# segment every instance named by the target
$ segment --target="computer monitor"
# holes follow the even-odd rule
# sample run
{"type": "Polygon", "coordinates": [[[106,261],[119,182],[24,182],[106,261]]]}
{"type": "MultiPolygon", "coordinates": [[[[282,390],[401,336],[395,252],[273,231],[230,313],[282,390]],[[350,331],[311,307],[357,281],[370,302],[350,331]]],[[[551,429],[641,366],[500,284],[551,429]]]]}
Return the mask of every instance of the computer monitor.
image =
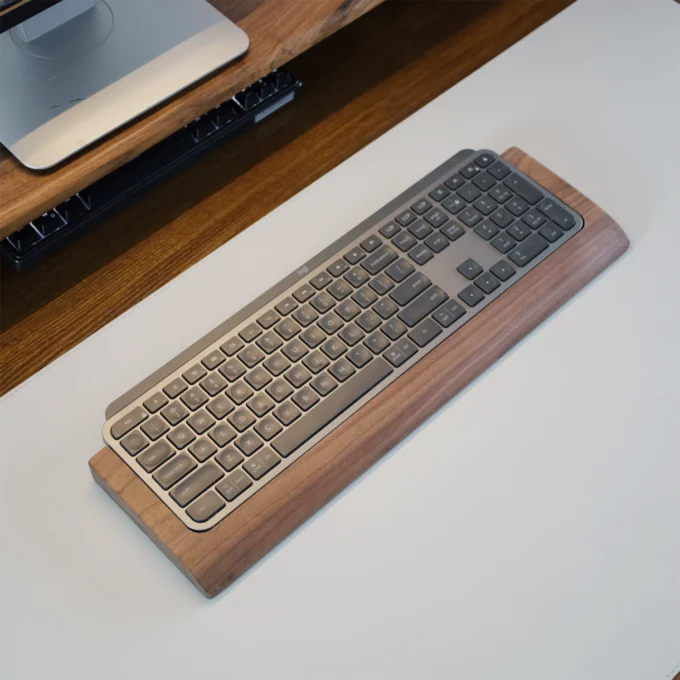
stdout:
{"type": "Polygon", "coordinates": [[[244,53],[248,47],[248,36],[205,0],[0,0],[0,141],[23,165],[40,171],[53,167],[244,53]]]}

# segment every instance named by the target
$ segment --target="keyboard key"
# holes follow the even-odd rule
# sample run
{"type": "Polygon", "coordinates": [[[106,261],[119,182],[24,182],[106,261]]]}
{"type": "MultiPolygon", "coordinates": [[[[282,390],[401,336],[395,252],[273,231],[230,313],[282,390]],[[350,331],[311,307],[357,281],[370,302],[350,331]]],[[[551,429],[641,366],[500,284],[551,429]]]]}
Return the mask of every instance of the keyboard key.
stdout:
{"type": "Polygon", "coordinates": [[[425,198],[421,198],[421,199],[411,206],[411,208],[416,214],[421,216],[425,213],[432,208],[432,203],[425,198]]]}
{"type": "Polygon", "coordinates": [[[168,422],[172,426],[176,425],[189,415],[189,412],[180,402],[171,404],[161,411],[161,414],[168,422]]]}
{"type": "Polygon", "coordinates": [[[298,305],[291,297],[287,297],[277,304],[275,308],[278,314],[285,316],[293,312],[298,306],[298,305]]]}
{"type": "Polygon", "coordinates": [[[196,364],[184,372],[182,376],[187,383],[192,384],[197,382],[206,375],[206,371],[204,367],[200,364],[196,364]]]}
{"type": "Polygon", "coordinates": [[[381,240],[376,235],[371,235],[362,241],[360,245],[363,249],[369,253],[371,253],[381,246],[382,244],[381,240]]]}
{"type": "Polygon", "coordinates": [[[169,428],[166,422],[158,416],[154,416],[142,424],[141,429],[146,436],[153,441],[154,441],[167,432],[169,428]]]}
{"type": "Polygon", "coordinates": [[[480,167],[485,168],[489,165],[494,161],[494,157],[489,154],[482,154],[475,159],[475,163],[480,167]]]}
{"type": "Polygon", "coordinates": [[[139,431],[135,431],[125,436],[121,441],[121,445],[131,456],[135,456],[149,445],[148,441],[139,431]]]}
{"type": "MultiPolygon", "coordinates": [[[[252,413],[244,408],[241,408],[229,416],[229,421],[238,432],[243,432],[255,422],[255,418],[252,413]]],[[[217,445],[223,446],[234,438],[230,436],[230,438],[222,443],[216,440],[217,445]]],[[[210,434],[214,439],[213,434],[219,427],[227,427],[225,426],[219,426],[210,434]]]]}
{"type": "Polygon", "coordinates": [[[235,404],[240,405],[252,396],[254,390],[243,381],[239,381],[230,387],[227,392],[230,398],[235,404]]]}
{"type": "Polygon", "coordinates": [[[324,313],[332,308],[336,304],[334,300],[328,294],[324,292],[319,294],[312,299],[310,303],[315,310],[320,313],[324,313]]]}
{"type": "Polygon", "coordinates": [[[500,184],[498,184],[489,192],[489,196],[498,203],[503,204],[515,195],[506,187],[500,184]]]}
{"type": "Polygon", "coordinates": [[[250,487],[252,486],[252,481],[243,471],[239,470],[230,475],[224,480],[219,483],[215,488],[226,500],[230,502],[234,500],[250,487]]]}
{"type": "Polygon", "coordinates": [[[459,298],[464,302],[471,307],[474,307],[484,300],[484,295],[475,285],[470,285],[459,293],[459,298]]]}
{"type": "Polygon", "coordinates": [[[443,227],[441,231],[450,241],[455,241],[463,235],[465,231],[461,226],[453,222],[443,227]]]}
{"type": "Polygon", "coordinates": [[[259,390],[270,383],[273,379],[263,366],[256,368],[247,374],[245,380],[254,390],[259,390]]]}
{"type": "Polygon", "coordinates": [[[329,362],[326,356],[317,350],[306,356],[303,362],[306,368],[316,374],[328,366],[329,362]]]}
{"type": "Polygon", "coordinates": [[[432,286],[417,298],[399,313],[399,317],[408,327],[413,327],[421,321],[443,303],[448,299],[448,295],[437,286],[432,286]]]}
{"type": "Polygon", "coordinates": [[[433,200],[440,202],[447,197],[450,193],[449,189],[443,185],[440,185],[428,193],[433,200]]]}
{"type": "Polygon", "coordinates": [[[380,274],[368,284],[377,294],[381,295],[385,294],[394,288],[394,284],[392,280],[388,278],[385,274],[380,274]]]}
{"type": "Polygon", "coordinates": [[[482,169],[474,163],[472,163],[461,169],[460,174],[467,179],[470,179],[478,174],[482,169]]]}
{"type": "MultiPolygon", "coordinates": [[[[328,287],[328,291],[336,300],[341,301],[348,297],[353,291],[353,289],[345,280],[339,279],[328,287]]],[[[362,270],[357,270],[364,274],[368,279],[368,275],[362,270]]],[[[357,286],[363,285],[360,282],[357,286]]]]}
{"type": "Polygon", "coordinates": [[[256,323],[251,323],[245,328],[239,332],[239,335],[244,342],[248,343],[252,341],[258,337],[262,334],[262,330],[256,323]]]}
{"type": "Polygon", "coordinates": [[[212,370],[216,368],[224,362],[225,358],[223,354],[218,350],[214,350],[213,352],[206,356],[202,359],[202,363],[208,370],[212,370]]]}
{"type": "Polygon", "coordinates": [[[491,243],[498,251],[504,254],[510,251],[513,247],[517,245],[516,241],[505,234],[501,232],[497,237],[492,240],[491,243]]]}
{"type": "Polygon", "coordinates": [[[277,376],[286,371],[291,365],[290,361],[280,353],[277,353],[265,360],[264,365],[272,375],[277,376]]]}
{"type": "Polygon", "coordinates": [[[260,348],[268,354],[270,354],[275,351],[283,345],[283,342],[279,336],[272,331],[268,331],[257,340],[256,343],[260,348]]]}
{"type": "Polygon", "coordinates": [[[504,184],[522,199],[532,205],[534,205],[540,201],[543,197],[542,192],[518,175],[513,173],[505,179],[504,184]]]}
{"type": "Polygon", "coordinates": [[[174,455],[175,451],[166,441],[161,441],[154,444],[139,455],[136,460],[143,468],[147,472],[152,472],[172,456],[174,455]]]}
{"type": "Polygon", "coordinates": [[[511,171],[510,172],[509,168],[500,161],[496,161],[487,170],[490,175],[499,181],[503,179],[509,175],[511,171]]]}
{"type": "Polygon", "coordinates": [[[396,282],[399,283],[405,279],[415,271],[413,265],[404,259],[399,259],[386,270],[387,275],[396,282]]]}
{"type": "Polygon", "coordinates": [[[230,399],[229,399],[224,395],[220,395],[207,404],[207,410],[218,420],[223,418],[234,410],[234,406],[230,399]]]}
{"type": "Polygon", "coordinates": [[[474,207],[480,212],[484,215],[488,215],[495,211],[498,207],[498,204],[493,200],[487,197],[482,197],[474,203],[474,207]]]}
{"type": "Polygon", "coordinates": [[[209,491],[202,496],[187,509],[188,516],[194,521],[198,523],[203,523],[207,521],[225,507],[225,503],[215,491],[209,491]]]}
{"type": "Polygon", "coordinates": [[[403,227],[407,226],[416,219],[416,215],[412,210],[407,210],[396,217],[396,221],[403,227]]]}
{"type": "Polygon", "coordinates": [[[220,367],[219,372],[227,379],[231,382],[233,382],[246,373],[246,369],[238,359],[232,358],[220,367]]]}
{"type": "Polygon", "coordinates": [[[500,208],[492,214],[490,219],[500,228],[505,228],[514,221],[513,215],[505,208],[500,208]]]}
{"type": "Polygon", "coordinates": [[[483,216],[474,208],[467,208],[461,212],[458,217],[466,225],[471,228],[483,220],[483,216]]]}
{"type": "Polygon", "coordinates": [[[529,236],[532,232],[528,225],[527,225],[522,222],[515,222],[512,226],[508,228],[506,232],[508,236],[512,237],[517,241],[522,241],[529,236]]]}
{"type": "Polygon", "coordinates": [[[402,365],[418,352],[416,345],[407,338],[404,338],[388,349],[383,355],[396,369],[402,365]]]}
{"type": "Polygon", "coordinates": [[[168,438],[173,445],[178,449],[183,449],[196,439],[195,435],[186,425],[182,424],[175,428],[168,436],[168,438]]]}
{"type": "Polygon", "coordinates": [[[457,271],[467,278],[468,280],[472,280],[482,273],[483,269],[475,260],[470,258],[457,267],[457,271]]]}
{"type": "Polygon", "coordinates": [[[227,472],[229,472],[234,469],[245,460],[243,455],[239,452],[233,446],[229,446],[218,453],[215,459],[227,472]]]}
{"type": "Polygon", "coordinates": [[[448,328],[465,315],[465,309],[452,300],[450,300],[443,305],[433,314],[433,318],[441,325],[445,328],[448,328]]]}
{"type": "Polygon", "coordinates": [[[266,391],[269,396],[279,403],[283,401],[293,393],[293,390],[289,383],[282,379],[278,379],[267,387],[266,391]]]}
{"type": "MultiPolygon", "coordinates": [[[[347,346],[339,338],[335,337],[330,339],[321,347],[322,351],[332,360],[336,359],[347,351],[347,346]]],[[[352,323],[353,328],[357,327],[352,323]]],[[[347,329],[343,329],[343,332],[347,329]]]]}
{"type": "Polygon", "coordinates": [[[561,228],[567,231],[571,229],[575,224],[575,220],[572,215],[560,206],[555,203],[552,199],[544,199],[538,207],[538,209],[561,228]]]}
{"type": "Polygon", "coordinates": [[[365,308],[373,304],[378,298],[377,294],[371,289],[367,287],[365,287],[353,294],[352,299],[363,308],[365,308]]]}
{"type": "Polygon", "coordinates": [[[226,355],[230,357],[234,355],[244,347],[244,343],[237,337],[232,337],[223,344],[220,348],[226,355]]]}
{"type": "Polygon", "coordinates": [[[303,332],[300,337],[305,343],[309,348],[315,348],[326,340],[326,336],[317,326],[312,326],[303,332]]]}
{"type": "Polygon", "coordinates": [[[486,294],[490,294],[497,289],[500,285],[500,283],[496,277],[492,274],[487,272],[483,274],[475,280],[475,284],[486,294]]]}
{"type": "Polygon", "coordinates": [[[390,340],[395,341],[407,332],[407,328],[398,318],[393,318],[382,326],[381,330],[390,340]]]}
{"type": "Polygon", "coordinates": [[[260,437],[266,441],[270,441],[274,437],[281,432],[283,428],[278,421],[271,416],[267,416],[258,422],[255,428],[256,432],[260,435],[260,437]]]}
{"type": "Polygon", "coordinates": [[[272,451],[268,447],[261,452],[249,460],[244,463],[243,467],[253,479],[257,480],[261,479],[264,475],[280,463],[280,458],[272,451]]]}
{"type": "Polygon", "coordinates": [[[265,357],[264,353],[259,348],[252,346],[247,347],[239,353],[238,357],[248,368],[252,368],[263,360],[265,357]]]}
{"type": "Polygon", "coordinates": [[[363,344],[367,347],[375,354],[381,354],[390,344],[386,337],[381,332],[377,331],[367,337],[363,344]]]}
{"type": "Polygon", "coordinates": [[[472,180],[473,184],[483,191],[487,191],[493,187],[496,183],[495,179],[490,175],[485,172],[480,174],[472,180]]]}
{"type": "Polygon", "coordinates": [[[414,343],[420,347],[424,347],[442,332],[442,328],[431,319],[429,318],[423,321],[410,332],[408,336],[414,343]]]}
{"type": "Polygon", "coordinates": [[[164,387],[164,391],[170,399],[174,399],[188,389],[187,385],[181,378],[177,378],[164,387]]]}
{"type": "Polygon", "coordinates": [[[297,335],[301,331],[301,327],[292,319],[286,319],[282,321],[275,327],[275,331],[285,340],[289,340],[297,335]]]}
{"type": "Polygon", "coordinates": [[[115,439],[119,439],[141,423],[148,418],[148,414],[141,407],[137,407],[111,425],[111,434],[115,439]]]}
{"type": "Polygon", "coordinates": [[[311,385],[320,396],[325,396],[337,388],[338,384],[328,373],[324,372],[312,380],[311,385]]]}
{"type": "Polygon", "coordinates": [[[381,320],[375,313],[371,311],[367,311],[362,314],[357,320],[356,322],[359,327],[366,332],[369,333],[381,325],[381,320]]]}
{"type": "Polygon", "coordinates": [[[257,394],[247,402],[247,406],[260,418],[274,408],[275,404],[265,393],[257,394]]]}
{"type": "Polygon", "coordinates": [[[508,256],[511,261],[515,264],[522,267],[527,265],[532,261],[540,254],[549,247],[549,243],[543,237],[535,233],[510,252],[508,256]]]}
{"type": "Polygon", "coordinates": [[[347,300],[339,304],[335,309],[336,313],[345,321],[349,321],[356,317],[357,315],[361,313],[361,310],[357,304],[352,300],[347,300]]]}
{"type": "Polygon", "coordinates": [[[397,305],[389,298],[383,298],[372,307],[373,311],[379,315],[383,319],[387,319],[397,313],[398,309],[397,305]]]}
{"type": "Polygon", "coordinates": [[[394,245],[404,252],[408,251],[408,250],[418,243],[415,237],[407,231],[404,231],[394,238],[392,242],[394,245]]]}
{"type": "Polygon", "coordinates": [[[546,224],[539,229],[538,233],[551,243],[560,239],[564,233],[561,229],[551,222],[547,222],[546,224]]]}
{"type": "Polygon", "coordinates": [[[468,203],[472,203],[478,199],[482,194],[482,193],[477,187],[472,184],[467,184],[460,189],[457,193],[460,198],[464,201],[468,203]]]}
{"type": "Polygon", "coordinates": [[[377,358],[372,361],[361,371],[347,381],[325,398],[311,413],[304,415],[289,427],[272,442],[272,446],[281,456],[286,457],[290,455],[300,446],[312,437],[393,372],[389,363],[381,358],[377,358]]]}
{"type": "Polygon", "coordinates": [[[445,209],[455,215],[456,214],[465,207],[466,203],[460,197],[456,196],[452,196],[446,200],[441,204],[445,209]]]}
{"type": "Polygon", "coordinates": [[[386,238],[390,239],[394,237],[400,231],[400,227],[396,224],[394,222],[390,222],[379,229],[379,232],[386,238]]]}
{"type": "Polygon", "coordinates": [[[521,199],[517,198],[513,198],[505,204],[505,208],[506,208],[514,215],[518,217],[524,214],[529,208],[529,204],[525,201],[521,199]]]}
{"type": "Polygon", "coordinates": [[[474,228],[475,233],[484,239],[488,241],[499,233],[499,228],[494,224],[488,220],[486,220],[474,228]]]}
{"type": "Polygon", "coordinates": [[[460,188],[466,181],[461,175],[457,173],[445,181],[444,184],[452,190],[456,190],[460,188]]]}
{"type": "Polygon", "coordinates": [[[426,223],[421,220],[418,220],[409,227],[408,229],[411,234],[417,238],[422,240],[428,236],[433,232],[433,227],[426,223]]]}
{"type": "MultiPolygon", "coordinates": [[[[365,333],[355,324],[351,324],[340,331],[340,338],[350,347],[355,345],[365,337],[365,333]]],[[[342,353],[346,350],[346,346],[342,353]]],[[[337,356],[330,358],[337,358],[337,356]]]]}
{"type": "Polygon", "coordinates": [[[347,359],[351,361],[357,368],[361,368],[371,361],[373,355],[362,345],[358,345],[351,349],[347,354],[347,359]]]}
{"type": "Polygon", "coordinates": [[[435,253],[439,253],[440,252],[449,246],[449,242],[443,235],[439,233],[435,233],[426,239],[424,243],[427,247],[435,253]]]}
{"type": "Polygon", "coordinates": [[[390,297],[400,305],[404,306],[414,299],[431,285],[431,281],[423,274],[419,272],[414,274],[398,286],[390,293],[390,297]]]}
{"type": "Polygon", "coordinates": [[[286,402],[275,410],[274,414],[281,423],[286,426],[295,421],[301,415],[301,411],[291,402],[286,402]]]}
{"type": "Polygon", "coordinates": [[[182,395],[181,399],[183,403],[193,411],[199,408],[208,401],[208,396],[199,386],[195,386],[182,395]]]}
{"type": "Polygon", "coordinates": [[[290,369],[284,376],[295,388],[299,388],[311,379],[312,375],[304,366],[298,365],[290,369]]]}
{"type": "Polygon", "coordinates": [[[431,250],[424,245],[421,244],[409,251],[409,257],[413,259],[417,263],[422,266],[434,257],[434,255],[431,250]]]}
{"type": "Polygon", "coordinates": [[[356,264],[366,257],[366,253],[360,248],[358,247],[353,249],[346,253],[344,257],[347,262],[352,265],[356,264]]]}
{"type": "MultiPolygon", "coordinates": [[[[356,267],[346,274],[344,280],[351,284],[354,288],[358,288],[365,284],[370,278],[368,273],[363,269],[359,267],[356,267]]],[[[343,297],[345,297],[351,293],[351,287],[343,297]]],[[[367,260],[361,265],[363,266],[369,261],[367,260]]],[[[344,282],[336,282],[338,283],[345,283],[344,282]]]]}
{"type": "Polygon", "coordinates": [[[170,487],[197,467],[197,463],[186,453],[182,453],[173,458],[153,475],[154,480],[165,490],[169,489],[170,487]]]}
{"type": "Polygon", "coordinates": [[[217,448],[213,442],[206,438],[200,438],[189,446],[189,452],[200,462],[204,462],[217,452],[217,448]]]}
{"type": "Polygon", "coordinates": [[[249,456],[253,454],[263,446],[263,440],[253,432],[248,432],[237,439],[235,443],[237,447],[244,455],[249,456]]]}
{"type": "Polygon", "coordinates": [[[309,386],[305,386],[293,396],[293,401],[298,407],[304,411],[306,411],[319,402],[319,397],[309,386]]]}
{"type": "Polygon", "coordinates": [[[218,466],[211,462],[209,462],[188,476],[173,488],[170,495],[177,504],[181,507],[185,507],[223,477],[224,473],[218,466]]]}
{"type": "Polygon", "coordinates": [[[293,293],[293,297],[300,303],[304,303],[315,294],[314,290],[309,284],[305,284],[302,286],[293,293]]]}
{"type": "Polygon", "coordinates": [[[257,319],[257,323],[265,329],[265,330],[270,328],[280,321],[280,316],[273,310],[268,310],[257,319]]]}
{"type": "Polygon", "coordinates": [[[297,323],[301,326],[305,327],[309,325],[318,319],[319,315],[317,312],[308,305],[304,305],[293,313],[293,317],[297,323]]]}
{"type": "Polygon", "coordinates": [[[438,228],[445,224],[445,223],[449,221],[449,218],[442,209],[435,208],[425,215],[425,220],[434,227],[438,228]]]}
{"type": "Polygon", "coordinates": [[[516,272],[516,271],[507,261],[501,260],[493,266],[490,271],[501,281],[506,281],[512,277],[516,272]]]}
{"type": "Polygon", "coordinates": [[[321,272],[311,279],[310,283],[319,291],[324,288],[334,279],[325,271],[321,272]]]}
{"type": "Polygon", "coordinates": [[[227,382],[220,373],[213,373],[200,382],[201,388],[211,396],[214,396],[226,388],[227,382]]]}
{"type": "MultiPolygon", "coordinates": [[[[168,403],[168,400],[162,392],[156,392],[144,402],[144,406],[149,412],[153,414],[159,410],[168,403]]],[[[112,430],[112,436],[118,438],[113,432],[113,427],[112,430]]],[[[133,427],[141,421],[132,426],[133,427]]]]}
{"type": "Polygon", "coordinates": [[[334,363],[329,372],[338,382],[344,382],[357,372],[356,371],[355,367],[350,363],[344,359],[341,359],[334,363]]]}
{"type": "Polygon", "coordinates": [[[523,222],[533,229],[536,230],[546,222],[546,219],[541,213],[534,209],[532,209],[522,217],[523,222]]]}

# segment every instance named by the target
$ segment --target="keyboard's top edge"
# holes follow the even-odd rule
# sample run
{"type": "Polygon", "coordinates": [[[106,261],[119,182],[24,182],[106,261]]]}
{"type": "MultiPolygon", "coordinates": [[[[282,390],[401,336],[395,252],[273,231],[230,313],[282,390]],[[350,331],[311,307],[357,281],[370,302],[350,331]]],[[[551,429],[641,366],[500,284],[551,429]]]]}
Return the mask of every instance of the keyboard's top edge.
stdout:
{"type": "Polygon", "coordinates": [[[104,412],[107,420],[114,416],[149,389],[228,332],[295,283],[345,245],[353,240],[370,226],[390,215],[396,208],[400,207],[408,194],[415,193],[426,187],[438,176],[461,164],[470,156],[479,152],[472,149],[463,149],[400,194],[376,212],[357,225],[297,269],[186,349],[111,403],[104,412]]]}

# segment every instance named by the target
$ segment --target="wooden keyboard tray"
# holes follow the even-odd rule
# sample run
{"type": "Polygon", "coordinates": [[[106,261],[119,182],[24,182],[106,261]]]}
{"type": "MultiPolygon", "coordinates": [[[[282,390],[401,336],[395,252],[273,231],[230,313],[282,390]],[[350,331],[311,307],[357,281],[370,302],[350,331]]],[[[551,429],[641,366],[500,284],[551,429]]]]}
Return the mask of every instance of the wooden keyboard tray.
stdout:
{"type": "Polygon", "coordinates": [[[513,148],[502,155],[581,214],[585,221],[584,229],[548,258],[402,376],[300,458],[214,528],[201,534],[190,531],[110,448],[105,448],[89,461],[94,478],[208,598],[217,595],[466,386],[627,250],[629,242],[621,228],[595,204],[519,149],[513,148]]]}

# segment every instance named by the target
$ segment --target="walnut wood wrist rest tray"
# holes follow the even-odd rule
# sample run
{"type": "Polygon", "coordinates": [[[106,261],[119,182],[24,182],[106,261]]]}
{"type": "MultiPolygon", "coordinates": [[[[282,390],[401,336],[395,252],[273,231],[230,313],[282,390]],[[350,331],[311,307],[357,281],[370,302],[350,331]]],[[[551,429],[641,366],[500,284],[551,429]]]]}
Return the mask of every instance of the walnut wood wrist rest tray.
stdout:
{"type": "Polygon", "coordinates": [[[144,482],[109,447],[102,450],[89,462],[94,478],[208,598],[218,594],[411,432],[628,249],[628,238],[613,220],[579,192],[518,149],[511,149],[502,156],[582,216],[583,228],[443,342],[253,495],[207,532],[194,532],[182,523],[144,482]]]}

